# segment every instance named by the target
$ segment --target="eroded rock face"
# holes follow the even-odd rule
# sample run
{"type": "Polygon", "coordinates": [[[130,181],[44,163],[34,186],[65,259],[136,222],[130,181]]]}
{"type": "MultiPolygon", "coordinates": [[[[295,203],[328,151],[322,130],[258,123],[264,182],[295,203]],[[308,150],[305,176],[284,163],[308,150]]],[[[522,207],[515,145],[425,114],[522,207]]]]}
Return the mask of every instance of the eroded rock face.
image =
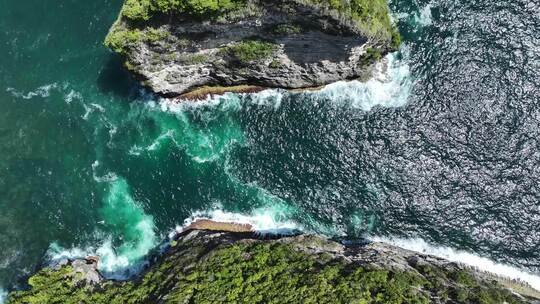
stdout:
{"type": "Polygon", "coordinates": [[[98,260],[88,258],[83,260],[75,260],[70,264],[73,268],[73,272],[81,275],[75,276],[81,281],[83,281],[88,284],[96,284],[100,283],[103,279],[102,275],[98,272],[98,260]]]}
{"type": "Polygon", "coordinates": [[[230,11],[220,13],[219,17],[191,16],[184,13],[154,16],[147,21],[134,21],[125,16],[125,6],[119,19],[111,29],[105,44],[126,57],[126,66],[141,78],[142,82],[160,95],[175,96],[202,86],[222,86],[251,85],[268,87],[295,88],[315,87],[337,81],[369,76],[371,64],[383,55],[397,47],[399,38],[388,18],[385,0],[383,16],[354,17],[349,11],[333,8],[328,1],[296,0],[246,0],[240,7],[230,11]]]}

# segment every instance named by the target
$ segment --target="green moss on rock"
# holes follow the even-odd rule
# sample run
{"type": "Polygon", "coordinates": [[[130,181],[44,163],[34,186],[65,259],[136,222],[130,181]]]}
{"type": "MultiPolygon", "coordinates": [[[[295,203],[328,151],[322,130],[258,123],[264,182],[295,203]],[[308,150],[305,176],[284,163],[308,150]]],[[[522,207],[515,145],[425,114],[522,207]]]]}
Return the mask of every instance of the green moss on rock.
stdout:
{"type": "Polygon", "coordinates": [[[209,57],[207,55],[203,54],[189,54],[181,56],[179,60],[183,63],[188,65],[192,65],[201,64],[205,63],[209,61],[209,57]]]}
{"type": "Polygon", "coordinates": [[[334,10],[346,18],[350,18],[358,23],[358,27],[367,35],[382,39],[391,39],[393,31],[392,24],[390,18],[387,0],[351,0],[347,1],[337,0],[296,0],[300,2],[304,2],[334,10]]]}
{"type": "Polygon", "coordinates": [[[123,55],[127,55],[131,47],[135,45],[142,40],[143,36],[143,32],[138,29],[130,29],[130,30],[118,27],[114,27],[111,31],[107,36],[104,43],[105,45],[117,53],[123,55]]]}
{"type": "Polygon", "coordinates": [[[292,23],[280,23],[282,24],[277,24],[272,30],[273,34],[278,35],[287,35],[298,34],[302,32],[302,28],[300,25],[292,23]]]}
{"type": "Polygon", "coordinates": [[[197,17],[202,17],[207,18],[212,17],[216,17],[223,13],[227,12],[242,6],[245,2],[245,0],[126,0],[122,10],[122,15],[126,18],[133,21],[147,21],[156,15],[173,14],[182,14],[197,17]]]}
{"type": "Polygon", "coordinates": [[[152,43],[156,43],[165,40],[170,36],[169,32],[163,29],[158,29],[150,27],[151,28],[147,28],[144,34],[145,40],[152,43]]]}
{"type": "Polygon", "coordinates": [[[235,59],[243,63],[248,63],[257,60],[261,60],[266,59],[272,56],[277,50],[279,46],[273,43],[264,41],[256,40],[248,40],[244,41],[241,41],[228,46],[222,49],[222,54],[229,55],[235,59]]]}

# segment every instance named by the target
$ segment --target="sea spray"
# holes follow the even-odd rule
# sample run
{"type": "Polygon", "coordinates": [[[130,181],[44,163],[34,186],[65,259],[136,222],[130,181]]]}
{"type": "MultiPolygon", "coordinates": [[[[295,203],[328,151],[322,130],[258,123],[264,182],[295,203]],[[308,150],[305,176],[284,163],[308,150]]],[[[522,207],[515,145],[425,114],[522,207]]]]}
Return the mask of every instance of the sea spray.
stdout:
{"type": "Polygon", "coordinates": [[[399,11],[403,8],[400,6],[397,7],[397,11],[391,16],[398,21],[406,24],[407,30],[416,31],[421,30],[425,27],[432,25],[433,21],[432,11],[434,7],[434,3],[430,2],[422,6],[415,1],[414,9],[409,8],[407,12],[399,11]]]}
{"type": "Polygon", "coordinates": [[[113,235],[120,236],[121,245],[119,245],[115,251],[109,249],[113,248],[112,241],[108,241],[96,252],[102,257],[101,268],[107,272],[113,272],[119,268],[124,268],[129,266],[133,262],[141,260],[157,243],[154,222],[152,216],[146,214],[140,205],[131,196],[127,182],[123,179],[119,179],[111,183],[108,193],[105,198],[105,205],[100,211],[104,220],[104,225],[112,231],[113,235]]]}
{"type": "Polygon", "coordinates": [[[105,231],[97,231],[96,234],[101,240],[98,245],[81,248],[76,247],[67,249],[54,242],[49,246],[47,253],[48,260],[53,264],[63,259],[70,259],[83,258],[93,254],[100,257],[99,270],[108,278],[122,279],[138,273],[141,267],[145,263],[144,258],[157,244],[157,239],[153,217],[146,214],[138,202],[132,198],[129,187],[125,179],[117,177],[99,177],[97,181],[110,183],[104,199],[104,205],[100,210],[103,220],[99,223],[105,227],[105,231]]]}
{"type": "Polygon", "coordinates": [[[294,232],[300,230],[300,226],[294,222],[288,219],[287,212],[287,207],[283,206],[270,206],[272,207],[260,208],[254,210],[248,214],[230,212],[219,209],[204,211],[198,211],[193,213],[191,217],[187,218],[182,225],[176,228],[177,233],[192,223],[200,219],[210,219],[219,222],[227,222],[243,224],[250,224],[258,233],[279,234],[289,234],[294,232]]]}
{"type": "Polygon", "coordinates": [[[449,247],[432,245],[422,239],[418,238],[409,239],[403,238],[381,237],[375,237],[371,240],[387,243],[410,250],[432,255],[446,259],[450,261],[459,262],[471,266],[476,267],[481,270],[490,272],[501,276],[526,282],[537,290],[540,290],[540,275],[530,273],[512,266],[501,264],[487,258],[483,257],[467,252],[454,249],[449,247]]]}
{"type": "Polygon", "coordinates": [[[422,26],[427,26],[432,24],[432,12],[431,14],[432,7],[432,3],[429,3],[429,4],[423,7],[419,12],[419,13],[414,15],[415,22],[422,26]]]}
{"type": "Polygon", "coordinates": [[[8,293],[6,290],[0,287],[0,304],[4,304],[6,301],[8,293]]]}
{"type": "Polygon", "coordinates": [[[410,49],[404,43],[399,51],[387,55],[374,66],[373,77],[366,81],[339,81],[325,86],[318,90],[312,91],[297,92],[280,89],[268,89],[255,93],[226,93],[222,95],[210,95],[204,100],[193,102],[178,102],[174,100],[163,98],[159,100],[159,106],[162,111],[176,113],[180,115],[197,110],[208,113],[209,110],[218,113],[232,114],[241,111],[245,105],[269,106],[275,109],[279,108],[286,97],[301,96],[307,101],[318,101],[322,99],[330,100],[339,105],[348,106],[366,111],[370,111],[374,106],[393,107],[399,107],[405,105],[415,80],[411,76],[409,65],[410,49]]]}
{"type": "Polygon", "coordinates": [[[399,107],[405,105],[411,90],[413,82],[408,63],[408,48],[404,45],[400,53],[392,53],[388,55],[380,62],[376,64],[374,72],[374,77],[365,82],[355,81],[342,81],[331,84],[316,92],[307,92],[303,94],[316,100],[323,98],[328,99],[339,105],[348,106],[366,111],[370,111],[374,106],[393,107],[399,107]]]}

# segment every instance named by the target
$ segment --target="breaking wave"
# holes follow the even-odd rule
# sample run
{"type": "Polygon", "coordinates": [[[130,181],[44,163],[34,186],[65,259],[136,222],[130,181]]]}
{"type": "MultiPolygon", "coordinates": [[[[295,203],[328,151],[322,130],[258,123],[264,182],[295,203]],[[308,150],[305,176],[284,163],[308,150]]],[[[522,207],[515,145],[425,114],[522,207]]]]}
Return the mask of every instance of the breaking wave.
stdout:
{"type": "Polygon", "coordinates": [[[7,296],[7,291],[2,288],[0,288],[0,304],[4,304],[6,300],[7,296]]]}
{"type": "MultiPolygon", "coordinates": [[[[97,177],[94,171],[94,179],[99,182],[105,182],[109,184],[100,212],[102,219],[98,224],[104,228],[95,232],[102,240],[98,247],[75,248],[67,249],[56,243],[51,244],[47,253],[48,259],[54,263],[62,259],[84,258],[91,255],[100,256],[99,270],[108,278],[125,278],[138,273],[144,262],[145,257],[158,243],[154,221],[153,217],[145,213],[141,205],[132,197],[131,192],[126,180],[111,173],[104,177],[97,177]]],[[[92,165],[94,170],[100,164],[97,162],[92,165]]]]}
{"type": "Polygon", "coordinates": [[[180,232],[184,227],[188,226],[193,222],[200,219],[208,219],[220,222],[229,222],[243,224],[250,224],[256,232],[264,234],[290,234],[300,230],[301,226],[289,219],[288,215],[290,214],[289,207],[282,205],[274,205],[268,207],[258,208],[247,214],[238,213],[225,211],[221,209],[215,209],[207,211],[199,211],[195,212],[188,218],[184,222],[182,226],[175,227],[176,232],[180,232]]]}
{"type": "Polygon", "coordinates": [[[373,77],[366,82],[354,81],[341,81],[326,86],[318,92],[312,93],[302,93],[309,96],[327,98],[340,105],[346,105],[366,111],[370,111],[374,106],[393,107],[399,107],[405,105],[411,90],[413,82],[408,63],[408,48],[404,45],[400,53],[392,53],[386,56],[384,60],[376,64],[373,77]]]}
{"type": "Polygon", "coordinates": [[[505,277],[526,282],[534,288],[540,291],[540,276],[530,273],[508,265],[498,263],[490,259],[467,252],[458,250],[448,247],[431,245],[424,240],[419,238],[408,239],[398,238],[374,237],[372,240],[386,243],[410,250],[436,256],[450,261],[463,263],[464,264],[475,267],[481,270],[486,271],[505,277]]]}
{"type": "Polygon", "coordinates": [[[275,109],[279,108],[285,98],[298,96],[308,101],[329,100],[338,105],[361,109],[369,112],[374,106],[393,107],[399,107],[405,105],[412,88],[413,82],[409,66],[409,48],[404,43],[399,52],[390,53],[382,60],[376,64],[373,73],[373,77],[366,81],[340,81],[327,85],[316,91],[292,92],[281,89],[269,89],[256,93],[243,93],[239,94],[227,93],[221,95],[207,96],[206,99],[195,102],[180,102],[164,98],[160,99],[158,103],[159,107],[162,111],[183,115],[187,110],[211,108],[222,111],[231,112],[239,112],[245,104],[264,106],[269,106],[275,109]]]}

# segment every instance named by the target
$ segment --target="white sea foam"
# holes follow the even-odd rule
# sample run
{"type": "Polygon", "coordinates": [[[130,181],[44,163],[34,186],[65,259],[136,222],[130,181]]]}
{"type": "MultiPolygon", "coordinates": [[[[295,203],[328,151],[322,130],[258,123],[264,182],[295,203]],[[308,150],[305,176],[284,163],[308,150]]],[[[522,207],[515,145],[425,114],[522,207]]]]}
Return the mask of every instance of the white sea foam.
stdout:
{"type": "Polygon", "coordinates": [[[199,211],[192,214],[189,218],[185,220],[183,225],[176,228],[176,232],[180,232],[185,227],[197,220],[202,219],[209,219],[220,222],[231,222],[243,224],[251,224],[255,230],[260,233],[277,234],[275,233],[286,234],[299,230],[301,227],[296,223],[288,219],[287,218],[288,212],[285,206],[274,205],[276,206],[258,208],[247,214],[231,212],[225,211],[221,209],[214,209],[207,211],[199,211]]]}
{"type": "Polygon", "coordinates": [[[82,100],[82,95],[74,90],[70,90],[70,92],[64,96],[64,100],[69,104],[74,100],[82,100]]]}
{"type": "Polygon", "coordinates": [[[407,12],[395,13],[394,17],[402,21],[407,22],[411,26],[412,26],[414,31],[422,29],[423,27],[431,25],[433,22],[432,10],[435,4],[431,2],[422,7],[417,4],[418,10],[411,12],[407,12]]]}
{"type": "Polygon", "coordinates": [[[269,89],[259,92],[250,94],[250,102],[254,104],[261,105],[271,105],[275,109],[279,108],[284,97],[288,92],[284,90],[276,89],[269,89]]]}
{"type": "MultiPolygon", "coordinates": [[[[78,259],[90,256],[100,256],[99,269],[106,278],[122,280],[129,278],[139,273],[148,262],[142,258],[148,253],[149,249],[156,246],[155,237],[153,233],[153,222],[143,223],[141,224],[149,227],[140,229],[143,233],[148,230],[151,235],[141,237],[145,240],[150,240],[150,242],[141,242],[136,248],[132,249],[128,252],[121,253],[112,243],[108,238],[96,247],[91,246],[82,248],[77,247],[71,248],[64,248],[57,243],[52,243],[47,252],[47,257],[52,265],[66,259],[78,259]]],[[[171,238],[191,223],[199,219],[210,219],[222,222],[229,222],[251,224],[257,232],[264,234],[284,234],[291,233],[300,229],[300,226],[292,221],[286,219],[286,216],[289,212],[286,206],[280,206],[279,204],[271,207],[255,209],[254,211],[247,214],[237,213],[225,211],[221,209],[215,209],[208,211],[195,212],[192,216],[185,220],[182,226],[178,226],[169,236],[171,238]]]]}
{"type": "Polygon", "coordinates": [[[151,102],[146,105],[152,108],[159,108],[161,111],[173,113],[183,113],[187,110],[202,108],[212,108],[221,107],[222,110],[237,111],[242,108],[240,95],[241,96],[246,94],[226,93],[222,95],[208,95],[204,99],[191,102],[179,102],[174,99],[162,98],[158,98],[157,103],[151,102]]]}
{"type": "Polygon", "coordinates": [[[455,262],[460,262],[467,265],[476,267],[481,270],[488,271],[495,274],[513,279],[520,280],[526,282],[536,289],[540,291],[540,276],[536,274],[532,274],[523,270],[521,270],[515,267],[495,262],[487,258],[483,257],[467,252],[453,249],[453,248],[441,246],[436,246],[428,243],[424,240],[419,238],[408,239],[402,238],[397,238],[375,237],[373,240],[387,243],[410,250],[436,256],[455,262]]]}
{"type": "Polygon", "coordinates": [[[422,8],[419,12],[420,13],[415,14],[415,20],[419,25],[423,26],[427,26],[432,24],[432,16],[431,12],[432,8],[432,3],[429,3],[429,4],[422,8]]]}
{"type": "Polygon", "coordinates": [[[127,279],[139,273],[147,262],[142,259],[131,261],[127,256],[118,254],[113,246],[111,241],[108,239],[99,246],[97,248],[92,246],[83,248],[64,248],[55,242],[51,244],[46,254],[47,258],[51,265],[57,264],[59,262],[66,259],[70,260],[77,259],[82,259],[91,256],[98,256],[100,259],[98,266],[100,272],[108,279],[115,279],[120,280],[127,279]]]}
{"type": "Polygon", "coordinates": [[[112,227],[122,227],[121,230],[116,229],[112,236],[98,229],[96,231],[97,238],[102,240],[100,245],[96,247],[75,248],[67,249],[56,243],[51,244],[47,254],[49,258],[53,263],[63,259],[83,258],[90,255],[100,256],[99,270],[108,278],[123,279],[137,273],[145,262],[144,258],[157,244],[157,237],[153,217],[145,213],[141,205],[132,197],[129,185],[126,180],[111,172],[101,176],[96,172],[100,164],[98,160],[92,164],[93,178],[100,183],[107,183],[109,187],[108,193],[104,198],[104,205],[100,210],[103,220],[96,224],[112,227]],[[121,235],[122,244],[113,244],[112,238],[121,235]]]}
{"type": "Polygon", "coordinates": [[[254,93],[245,93],[239,94],[227,93],[223,95],[208,96],[203,100],[195,102],[180,103],[166,98],[159,99],[158,105],[162,111],[180,113],[187,109],[201,107],[220,107],[224,110],[240,110],[244,103],[271,106],[276,109],[280,107],[285,96],[301,94],[305,96],[307,100],[322,98],[331,100],[337,104],[361,109],[369,112],[374,106],[393,107],[399,107],[405,105],[411,90],[413,82],[408,64],[409,52],[407,45],[403,45],[400,53],[390,53],[376,65],[373,77],[366,82],[356,81],[341,81],[330,84],[317,91],[299,93],[291,92],[281,89],[269,89],[254,93]]]}
{"type": "Polygon", "coordinates": [[[0,304],[4,304],[7,299],[7,294],[8,294],[6,290],[0,287],[0,304]]]}
{"type": "Polygon", "coordinates": [[[12,94],[12,96],[28,100],[33,98],[36,97],[43,97],[41,98],[49,97],[52,89],[55,89],[59,86],[55,83],[50,84],[41,86],[34,90],[29,92],[22,92],[15,89],[11,87],[7,88],[7,90],[6,91],[12,94]]]}
{"type": "Polygon", "coordinates": [[[141,147],[137,145],[132,146],[129,151],[128,154],[137,156],[141,154],[142,152],[147,151],[156,151],[160,148],[164,141],[169,140],[173,141],[174,143],[174,135],[175,131],[170,129],[166,131],[162,134],[157,137],[151,144],[145,147],[141,147]]]}
{"type": "Polygon", "coordinates": [[[329,99],[338,104],[346,105],[366,111],[370,111],[374,106],[393,107],[399,107],[406,104],[412,85],[412,80],[407,60],[408,54],[408,50],[405,45],[402,50],[403,59],[399,59],[396,53],[389,54],[380,62],[376,66],[374,77],[366,82],[354,81],[341,81],[328,85],[318,92],[303,94],[310,95],[321,96],[329,99]]]}
{"type": "Polygon", "coordinates": [[[83,103],[82,104],[85,109],[85,112],[82,117],[84,120],[88,120],[89,117],[91,113],[97,112],[104,113],[105,111],[105,110],[101,105],[94,103],[87,105],[83,103]]]}
{"type": "Polygon", "coordinates": [[[97,160],[92,163],[92,167],[93,179],[97,182],[110,182],[115,181],[119,178],[118,177],[115,173],[111,172],[106,173],[105,175],[101,175],[101,176],[97,174],[97,169],[100,165],[100,162],[97,160]]]}
{"type": "MultiPolygon", "coordinates": [[[[106,182],[110,185],[108,192],[104,199],[104,206],[99,210],[104,220],[98,223],[112,227],[122,227],[121,230],[116,230],[114,234],[122,236],[122,244],[113,244],[112,237],[98,230],[95,231],[99,239],[103,240],[98,247],[74,248],[66,249],[55,243],[51,244],[47,254],[50,261],[54,262],[65,259],[83,258],[90,255],[95,255],[100,257],[99,269],[106,277],[119,279],[128,277],[139,272],[140,266],[145,263],[144,258],[157,244],[157,239],[153,217],[145,213],[143,208],[133,199],[128,183],[122,178],[118,177],[113,180],[100,178],[100,182],[106,182]]],[[[93,168],[97,167],[99,163],[95,162],[93,168]]]]}

